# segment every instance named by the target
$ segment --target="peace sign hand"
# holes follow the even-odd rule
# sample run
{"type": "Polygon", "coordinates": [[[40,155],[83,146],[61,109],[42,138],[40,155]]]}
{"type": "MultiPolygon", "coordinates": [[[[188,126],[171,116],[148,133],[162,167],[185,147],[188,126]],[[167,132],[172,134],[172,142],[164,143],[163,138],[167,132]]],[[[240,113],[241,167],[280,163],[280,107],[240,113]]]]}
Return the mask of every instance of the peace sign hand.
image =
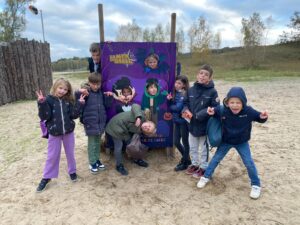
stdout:
{"type": "Polygon", "coordinates": [[[41,90],[37,91],[36,90],[36,94],[39,102],[40,102],[44,101],[45,97],[44,98],[43,94],[41,90]]]}

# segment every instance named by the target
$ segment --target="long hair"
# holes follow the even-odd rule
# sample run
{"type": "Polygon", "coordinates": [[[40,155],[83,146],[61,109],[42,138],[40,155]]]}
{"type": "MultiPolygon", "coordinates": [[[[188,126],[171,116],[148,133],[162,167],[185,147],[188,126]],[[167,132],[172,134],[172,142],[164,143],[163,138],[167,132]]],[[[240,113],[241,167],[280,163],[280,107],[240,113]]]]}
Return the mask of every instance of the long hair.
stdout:
{"type": "MultiPolygon", "coordinates": [[[[176,76],[175,81],[180,80],[184,85],[184,89],[183,87],[184,91],[184,94],[185,96],[189,88],[189,82],[187,76],[183,75],[178,75],[180,76],[176,76]]],[[[174,96],[176,91],[174,87],[174,89],[174,96]]]]}
{"type": "Polygon", "coordinates": [[[64,79],[65,78],[60,78],[56,80],[52,86],[50,92],[51,95],[55,96],[55,93],[58,87],[58,86],[63,85],[65,85],[66,86],[68,90],[67,93],[61,98],[64,99],[66,101],[71,102],[72,104],[74,103],[74,99],[72,87],[69,81],[64,79]]]}

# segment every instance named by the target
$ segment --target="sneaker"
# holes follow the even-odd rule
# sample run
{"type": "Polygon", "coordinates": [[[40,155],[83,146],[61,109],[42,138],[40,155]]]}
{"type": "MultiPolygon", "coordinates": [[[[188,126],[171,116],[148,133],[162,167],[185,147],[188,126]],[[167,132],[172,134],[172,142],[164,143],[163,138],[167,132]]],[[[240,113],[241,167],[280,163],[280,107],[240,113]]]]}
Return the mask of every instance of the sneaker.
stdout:
{"type": "Polygon", "coordinates": [[[139,160],[133,160],[133,162],[139,166],[144,167],[148,167],[148,163],[145,161],[141,159],[137,159],[139,160]]]}
{"type": "Polygon", "coordinates": [[[43,178],[40,182],[36,190],[36,192],[40,193],[40,192],[44,191],[46,187],[51,180],[52,179],[47,179],[43,178]]]}
{"type": "Polygon", "coordinates": [[[254,185],[253,185],[251,190],[250,197],[250,198],[254,199],[258,199],[260,197],[261,191],[261,187],[254,185]]]}
{"type": "Polygon", "coordinates": [[[90,164],[89,167],[91,173],[93,174],[97,174],[99,171],[96,163],[92,164],[90,164]]]}
{"type": "Polygon", "coordinates": [[[204,175],[205,171],[204,169],[200,168],[192,174],[192,177],[199,179],[200,178],[204,175]]]}
{"type": "Polygon", "coordinates": [[[200,188],[204,188],[207,183],[208,183],[210,179],[203,176],[202,176],[197,184],[197,187],[200,188]]]}
{"type": "Polygon", "coordinates": [[[102,164],[100,160],[97,160],[96,165],[99,171],[100,170],[105,170],[106,169],[105,165],[102,164]]]}
{"type": "Polygon", "coordinates": [[[70,173],[70,178],[72,182],[76,182],[77,180],[77,174],[76,173],[72,173],[71,175],[70,173]]]}
{"type": "Polygon", "coordinates": [[[125,168],[123,164],[120,164],[116,166],[116,169],[121,175],[126,176],[128,175],[128,172],[125,168]]]}
{"type": "Polygon", "coordinates": [[[179,163],[179,165],[178,163],[174,169],[176,171],[182,171],[187,169],[188,167],[188,165],[186,163],[182,162],[179,163]]]}
{"type": "Polygon", "coordinates": [[[186,171],[186,174],[191,175],[196,171],[200,168],[199,167],[194,165],[190,165],[190,167],[189,165],[186,171]]]}

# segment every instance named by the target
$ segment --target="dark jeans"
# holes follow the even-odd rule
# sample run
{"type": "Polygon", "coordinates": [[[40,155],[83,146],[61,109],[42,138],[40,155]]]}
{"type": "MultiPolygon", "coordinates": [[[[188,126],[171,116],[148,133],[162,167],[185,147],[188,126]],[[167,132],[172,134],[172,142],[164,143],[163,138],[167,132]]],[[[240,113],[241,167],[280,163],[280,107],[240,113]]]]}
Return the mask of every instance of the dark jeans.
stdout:
{"type": "Polygon", "coordinates": [[[183,123],[173,123],[175,124],[174,129],[174,144],[181,154],[182,156],[182,160],[186,162],[186,161],[190,161],[189,152],[189,144],[188,137],[189,133],[187,123],[185,122],[183,123]],[[182,144],[181,142],[182,139],[182,144]]]}

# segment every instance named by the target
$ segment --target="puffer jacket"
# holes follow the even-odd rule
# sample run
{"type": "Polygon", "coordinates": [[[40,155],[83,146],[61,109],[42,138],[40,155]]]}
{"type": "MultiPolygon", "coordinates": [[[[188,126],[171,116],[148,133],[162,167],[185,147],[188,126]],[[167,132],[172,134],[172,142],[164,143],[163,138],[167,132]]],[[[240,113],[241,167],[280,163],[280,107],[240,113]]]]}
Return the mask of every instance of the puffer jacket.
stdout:
{"type": "MultiPolygon", "coordinates": [[[[101,135],[104,131],[106,123],[107,116],[106,115],[106,107],[104,107],[108,104],[109,100],[105,100],[108,99],[102,93],[101,89],[100,89],[96,92],[89,90],[89,94],[86,98],[86,100],[83,108],[81,117],[81,121],[84,125],[86,135],[101,135]]],[[[76,99],[80,98],[80,93],[76,91],[76,99]]]]}
{"type": "Polygon", "coordinates": [[[184,107],[183,112],[187,108],[192,112],[193,116],[188,126],[189,127],[189,131],[193,136],[198,137],[206,135],[206,131],[207,123],[209,117],[207,113],[207,107],[214,107],[220,104],[217,91],[214,87],[214,83],[212,80],[206,85],[195,82],[193,86],[188,90],[187,96],[184,102],[184,107]]]}
{"type": "Polygon", "coordinates": [[[46,124],[49,134],[56,136],[62,135],[70,133],[74,130],[75,126],[75,122],[73,120],[79,117],[82,106],[79,101],[76,101],[75,105],[69,102],[51,95],[48,95],[44,101],[38,102],[38,106],[39,116],[41,120],[46,120],[46,124]]]}

